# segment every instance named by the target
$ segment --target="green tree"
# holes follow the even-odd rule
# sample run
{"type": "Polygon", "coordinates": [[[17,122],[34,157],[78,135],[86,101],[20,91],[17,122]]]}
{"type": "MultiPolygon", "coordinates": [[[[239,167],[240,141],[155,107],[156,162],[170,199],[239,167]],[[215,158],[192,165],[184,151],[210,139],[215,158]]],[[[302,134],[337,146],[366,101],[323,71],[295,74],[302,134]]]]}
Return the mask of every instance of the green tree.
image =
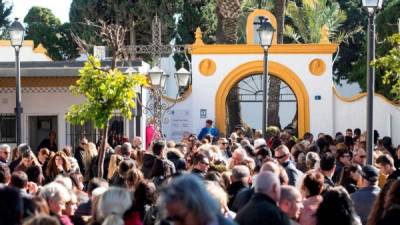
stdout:
{"type": "Polygon", "coordinates": [[[4,39],[8,38],[7,35],[7,28],[8,28],[10,24],[10,20],[8,18],[10,15],[12,11],[12,6],[8,5],[7,2],[8,1],[0,0],[0,38],[4,39]]]}
{"type": "Polygon", "coordinates": [[[58,60],[69,59],[74,58],[78,56],[77,46],[72,40],[69,24],[61,24],[60,20],[52,13],[50,9],[45,8],[41,7],[32,7],[29,11],[27,15],[25,16],[24,21],[27,25],[26,32],[26,39],[30,39],[34,41],[34,46],[37,47],[41,43],[47,50],[48,56],[54,60],[58,60]]]}
{"type": "Polygon", "coordinates": [[[389,37],[387,40],[392,47],[387,54],[377,59],[373,64],[373,65],[382,70],[383,74],[382,80],[383,84],[390,85],[391,89],[390,92],[392,99],[397,100],[395,101],[400,101],[400,33],[398,33],[389,37]]]}
{"type": "Polygon", "coordinates": [[[335,1],[321,0],[304,0],[302,6],[298,6],[295,2],[289,1],[287,9],[287,14],[291,19],[293,25],[287,25],[285,33],[287,36],[300,43],[319,43],[321,36],[321,31],[324,26],[327,26],[329,33],[329,38],[335,42],[339,36],[339,29],[345,21],[347,17],[345,12],[340,9],[340,5],[335,1]]]}
{"type": "MultiPolygon", "coordinates": [[[[124,74],[117,68],[106,70],[102,69],[100,61],[91,55],[79,73],[79,80],[70,89],[75,96],[85,96],[85,102],[78,105],[72,105],[66,117],[68,121],[74,124],[79,124],[83,125],[86,121],[93,121],[96,127],[102,129],[101,135],[104,141],[107,137],[109,120],[112,118],[113,112],[118,111],[127,118],[130,119],[132,115],[132,110],[135,106],[136,88],[141,85],[146,85],[146,77],[140,74],[128,75],[124,74]]],[[[104,147],[100,149],[99,158],[99,166],[98,177],[103,177],[104,147]]]]}

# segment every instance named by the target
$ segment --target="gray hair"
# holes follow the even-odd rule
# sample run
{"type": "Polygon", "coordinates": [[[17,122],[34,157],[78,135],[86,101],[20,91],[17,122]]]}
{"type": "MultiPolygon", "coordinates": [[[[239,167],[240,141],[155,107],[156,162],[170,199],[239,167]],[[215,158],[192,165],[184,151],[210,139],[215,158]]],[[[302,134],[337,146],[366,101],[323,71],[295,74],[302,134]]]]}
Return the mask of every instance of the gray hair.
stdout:
{"type": "Polygon", "coordinates": [[[193,213],[195,219],[199,221],[199,224],[207,224],[215,219],[219,212],[219,208],[218,204],[214,198],[208,193],[203,182],[197,176],[193,175],[183,175],[173,179],[169,184],[162,189],[160,199],[159,197],[158,204],[161,209],[165,209],[168,204],[175,202],[181,202],[187,210],[193,213]]]}
{"type": "Polygon", "coordinates": [[[301,196],[301,194],[298,189],[292,186],[287,185],[283,185],[282,187],[281,185],[281,196],[280,201],[287,201],[292,202],[297,200],[296,197],[301,196]]]}
{"type": "Polygon", "coordinates": [[[18,145],[17,149],[19,153],[21,156],[26,153],[31,151],[31,149],[29,145],[25,143],[21,143],[23,144],[18,145]]]}
{"type": "Polygon", "coordinates": [[[0,144],[0,150],[6,150],[10,151],[11,149],[9,145],[7,144],[0,144]]]}
{"type": "Polygon", "coordinates": [[[308,152],[306,155],[306,165],[308,165],[313,169],[317,168],[319,165],[320,160],[320,156],[317,153],[313,152],[308,152]]]}
{"type": "Polygon", "coordinates": [[[43,198],[48,202],[50,201],[50,200],[59,204],[64,203],[70,201],[71,198],[70,193],[65,186],[59,183],[53,182],[43,186],[43,187],[40,191],[39,196],[43,198]]]}
{"type": "Polygon", "coordinates": [[[232,174],[231,176],[237,181],[247,177],[250,176],[250,172],[248,167],[243,165],[236,165],[238,166],[234,166],[232,170],[232,174]]]}
{"type": "Polygon", "coordinates": [[[280,181],[277,175],[269,171],[264,171],[260,173],[259,173],[256,180],[255,185],[255,193],[261,193],[269,196],[272,197],[270,194],[275,190],[273,190],[274,186],[278,187],[280,190],[280,181]]]}
{"type": "Polygon", "coordinates": [[[97,212],[100,218],[104,219],[102,225],[115,225],[124,224],[123,218],[123,214],[132,206],[132,199],[131,195],[128,190],[122,188],[116,187],[112,187],[102,194],[100,197],[97,207],[97,212]]]}

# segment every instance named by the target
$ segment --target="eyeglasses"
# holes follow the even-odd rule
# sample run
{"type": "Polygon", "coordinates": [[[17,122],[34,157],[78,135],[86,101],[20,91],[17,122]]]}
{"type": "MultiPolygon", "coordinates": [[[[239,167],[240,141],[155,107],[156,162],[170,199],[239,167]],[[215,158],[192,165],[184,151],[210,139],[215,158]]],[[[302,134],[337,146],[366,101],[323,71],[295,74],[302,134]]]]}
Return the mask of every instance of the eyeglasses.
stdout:
{"type": "Polygon", "coordinates": [[[172,222],[176,222],[183,223],[185,221],[186,217],[189,212],[190,211],[187,211],[181,215],[172,215],[167,217],[166,220],[172,222]]]}

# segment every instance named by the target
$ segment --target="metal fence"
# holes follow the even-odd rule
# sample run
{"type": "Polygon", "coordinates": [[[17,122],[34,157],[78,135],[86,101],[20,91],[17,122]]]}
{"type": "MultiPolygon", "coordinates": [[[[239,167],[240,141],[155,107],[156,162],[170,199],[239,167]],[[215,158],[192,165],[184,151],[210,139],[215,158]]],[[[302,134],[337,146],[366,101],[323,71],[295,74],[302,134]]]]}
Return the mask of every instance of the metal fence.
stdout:
{"type": "Polygon", "coordinates": [[[0,143],[16,143],[16,118],[15,114],[0,114],[0,143]]]}

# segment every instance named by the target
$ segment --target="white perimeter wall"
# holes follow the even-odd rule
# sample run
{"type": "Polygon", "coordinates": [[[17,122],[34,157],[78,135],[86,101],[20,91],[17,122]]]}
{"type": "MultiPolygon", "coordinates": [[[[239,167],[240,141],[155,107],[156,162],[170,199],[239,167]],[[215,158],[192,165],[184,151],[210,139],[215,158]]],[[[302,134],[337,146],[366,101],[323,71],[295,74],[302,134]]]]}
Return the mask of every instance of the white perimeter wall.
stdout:
{"type": "MultiPolygon", "coordinates": [[[[310,128],[312,133],[317,134],[318,132],[333,133],[333,105],[332,88],[333,84],[332,77],[332,56],[328,54],[293,54],[289,55],[277,54],[269,54],[269,60],[282,64],[289,68],[299,76],[308,92],[309,96],[310,110],[310,128]],[[320,76],[314,76],[309,71],[309,63],[316,58],[321,58],[326,64],[326,70],[324,74],[320,76]],[[321,96],[321,100],[313,100],[316,95],[321,96]]],[[[192,55],[193,86],[193,91],[190,97],[184,102],[177,104],[176,108],[185,109],[192,109],[193,127],[193,132],[199,132],[202,127],[204,127],[206,119],[210,119],[215,120],[215,99],[216,93],[221,83],[226,76],[237,67],[250,61],[263,60],[263,54],[249,54],[247,55],[240,54],[236,55],[192,55]],[[216,64],[216,71],[214,75],[207,77],[200,74],[199,69],[199,63],[205,58],[212,59],[216,64]],[[200,109],[207,109],[207,118],[200,119],[200,109]]],[[[255,109],[261,111],[260,108],[255,109]]]]}
{"type": "MultiPolygon", "coordinates": [[[[386,101],[380,96],[374,96],[374,103],[373,110],[374,108],[373,124],[374,128],[379,132],[381,138],[385,136],[389,136],[392,137],[392,141],[395,146],[400,145],[400,107],[392,104],[386,101]]],[[[339,131],[344,132],[348,128],[359,128],[363,131],[367,130],[366,129],[366,96],[356,101],[352,102],[346,102],[339,99],[335,94],[334,99],[334,120],[335,122],[334,127],[335,131],[339,131]]]]}

